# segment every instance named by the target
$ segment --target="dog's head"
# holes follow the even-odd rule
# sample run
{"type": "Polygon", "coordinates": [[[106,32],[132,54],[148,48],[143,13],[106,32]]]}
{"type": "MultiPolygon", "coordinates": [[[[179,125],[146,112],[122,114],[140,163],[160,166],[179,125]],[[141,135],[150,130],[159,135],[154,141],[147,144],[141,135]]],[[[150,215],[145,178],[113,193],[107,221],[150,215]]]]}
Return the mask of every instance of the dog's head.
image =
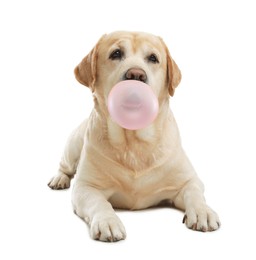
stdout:
{"type": "Polygon", "coordinates": [[[147,33],[135,32],[114,32],[114,33],[103,35],[96,45],[86,57],[81,62],[75,69],[75,76],[80,83],[91,88],[92,92],[106,100],[111,88],[120,81],[133,79],[145,82],[151,87],[158,98],[170,95],[173,96],[175,89],[178,85],[181,79],[181,74],[178,67],[170,55],[169,51],[162,39],[147,33]]]}

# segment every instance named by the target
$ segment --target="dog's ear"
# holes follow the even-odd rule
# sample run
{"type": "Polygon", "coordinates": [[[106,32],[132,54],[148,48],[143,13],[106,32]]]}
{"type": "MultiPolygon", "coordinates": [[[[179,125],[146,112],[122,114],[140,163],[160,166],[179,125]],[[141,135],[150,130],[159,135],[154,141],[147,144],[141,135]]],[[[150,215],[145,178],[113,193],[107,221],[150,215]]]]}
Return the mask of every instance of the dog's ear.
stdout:
{"type": "Polygon", "coordinates": [[[97,44],[91,51],[76,67],[74,71],[76,79],[82,84],[86,86],[91,88],[92,92],[94,92],[94,85],[96,77],[96,72],[97,66],[96,68],[97,58],[97,44]]]}
{"type": "Polygon", "coordinates": [[[175,89],[179,84],[182,78],[180,70],[175,62],[172,58],[167,47],[163,41],[162,41],[164,45],[166,50],[167,64],[167,84],[169,92],[169,93],[172,97],[174,95],[175,89]]]}

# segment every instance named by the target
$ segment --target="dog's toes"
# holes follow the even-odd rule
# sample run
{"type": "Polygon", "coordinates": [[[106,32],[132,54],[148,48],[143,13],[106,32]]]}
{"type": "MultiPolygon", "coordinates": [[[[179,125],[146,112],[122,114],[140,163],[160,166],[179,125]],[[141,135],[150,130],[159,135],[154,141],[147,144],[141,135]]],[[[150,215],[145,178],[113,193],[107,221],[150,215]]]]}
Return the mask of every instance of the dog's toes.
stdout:
{"type": "Polygon", "coordinates": [[[113,216],[113,217],[104,218],[96,220],[94,220],[91,224],[90,232],[93,239],[102,241],[107,242],[115,242],[126,239],[126,234],[125,229],[122,223],[117,216],[113,216]]]}
{"type": "Polygon", "coordinates": [[[48,185],[51,189],[56,190],[66,189],[70,187],[70,178],[65,174],[62,173],[52,178],[48,184],[48,185]]]}
{"type": "Polygon", "coordinates": [[[207,206],[202,206],[195,208],[191,208],[187,210],[183,219],[183,223],[185,223],[187,227],[193,230],[202,231],[202,232],[211,231],[217,230],[220,226],[220,221],[217,214],[210,208],[207,206]]]}

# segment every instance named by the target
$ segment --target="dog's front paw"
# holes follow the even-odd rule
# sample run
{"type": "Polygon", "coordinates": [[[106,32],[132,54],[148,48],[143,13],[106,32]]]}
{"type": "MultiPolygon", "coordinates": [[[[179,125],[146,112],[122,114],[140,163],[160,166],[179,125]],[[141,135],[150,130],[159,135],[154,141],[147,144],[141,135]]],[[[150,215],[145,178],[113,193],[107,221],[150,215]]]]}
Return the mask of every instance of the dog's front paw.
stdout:
{"type": "Polygon", "coordinates": [[[48,185],[50,188],[55,190],[66,189],[70,187],[70,176],[69,178],[66,174],[62,173],[59,173],[59,174],[52,178],[48,184],[48,185]]]}
{"type": "Polygon", "coordinates": [[[122,223],[118,217],[114,215],[115,216],[107,217],[94,218],[90,226],[90,234],[93,239],[102,241],[107,242],[114,242],[118,241],[123,240],[126,238],[126,232],[124,227],[122,223]]]}
{"type": "Polygon", "coordinates": [[[207,231],[212,231],[217,230],[220,226],[220,221],[218,215],[209,207],[205,205],[204,206],[193,208],[192,207],[186,210],[185,215],[183,219],[183,223],[185,223],[187,227],[194,230],[206,232],[207,231]]]}

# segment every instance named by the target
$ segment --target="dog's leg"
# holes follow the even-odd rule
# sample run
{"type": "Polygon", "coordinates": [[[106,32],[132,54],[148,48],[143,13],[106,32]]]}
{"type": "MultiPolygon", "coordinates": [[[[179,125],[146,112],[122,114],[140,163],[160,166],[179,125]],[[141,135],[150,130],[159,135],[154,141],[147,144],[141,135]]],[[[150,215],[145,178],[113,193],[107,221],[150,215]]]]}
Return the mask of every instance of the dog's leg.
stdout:
{"type": "Polygon", "coordinates": [[[194,230],[203,231],[213,231],[218,229],[220,225],[220,222],[217,214],[206,204],[205,199],[203,193],[203,189],[204,191],[203,185],[200,180],[196,177],[195,177],[185,185],[179,193],[177,197],[175,198],[174,203],[176,207],[181,209],[185,211],[185,215],[183,219],[183,223],[187,224],[187,227],[194,230]]]}
{"type": "Polygon", "coordinates": [[[49,187],[53,189],[65,189],[70,187],[70,182],[76,172],[76,170],[79,160],[84,141],[84,137],[87,123],[87,121],[84,121],[78,128],[73,131],[68,140],[62,157],[61,160],[59,170],[57,175],[52,178],[48,184],[49,187]]]}
{"type": "Polygon", "coordinates": [[[113,242],[125,239],[126,235],[125,229],[122,223],[114,211],[111,204],[107,200],[108,195],[103,192],[98,190],[79,181],[75,185],[73,191],[73,202],[74,212],[82,219],[89,224],[90,230],[90,234],[93,239],[108,242],[113,242]]]}

